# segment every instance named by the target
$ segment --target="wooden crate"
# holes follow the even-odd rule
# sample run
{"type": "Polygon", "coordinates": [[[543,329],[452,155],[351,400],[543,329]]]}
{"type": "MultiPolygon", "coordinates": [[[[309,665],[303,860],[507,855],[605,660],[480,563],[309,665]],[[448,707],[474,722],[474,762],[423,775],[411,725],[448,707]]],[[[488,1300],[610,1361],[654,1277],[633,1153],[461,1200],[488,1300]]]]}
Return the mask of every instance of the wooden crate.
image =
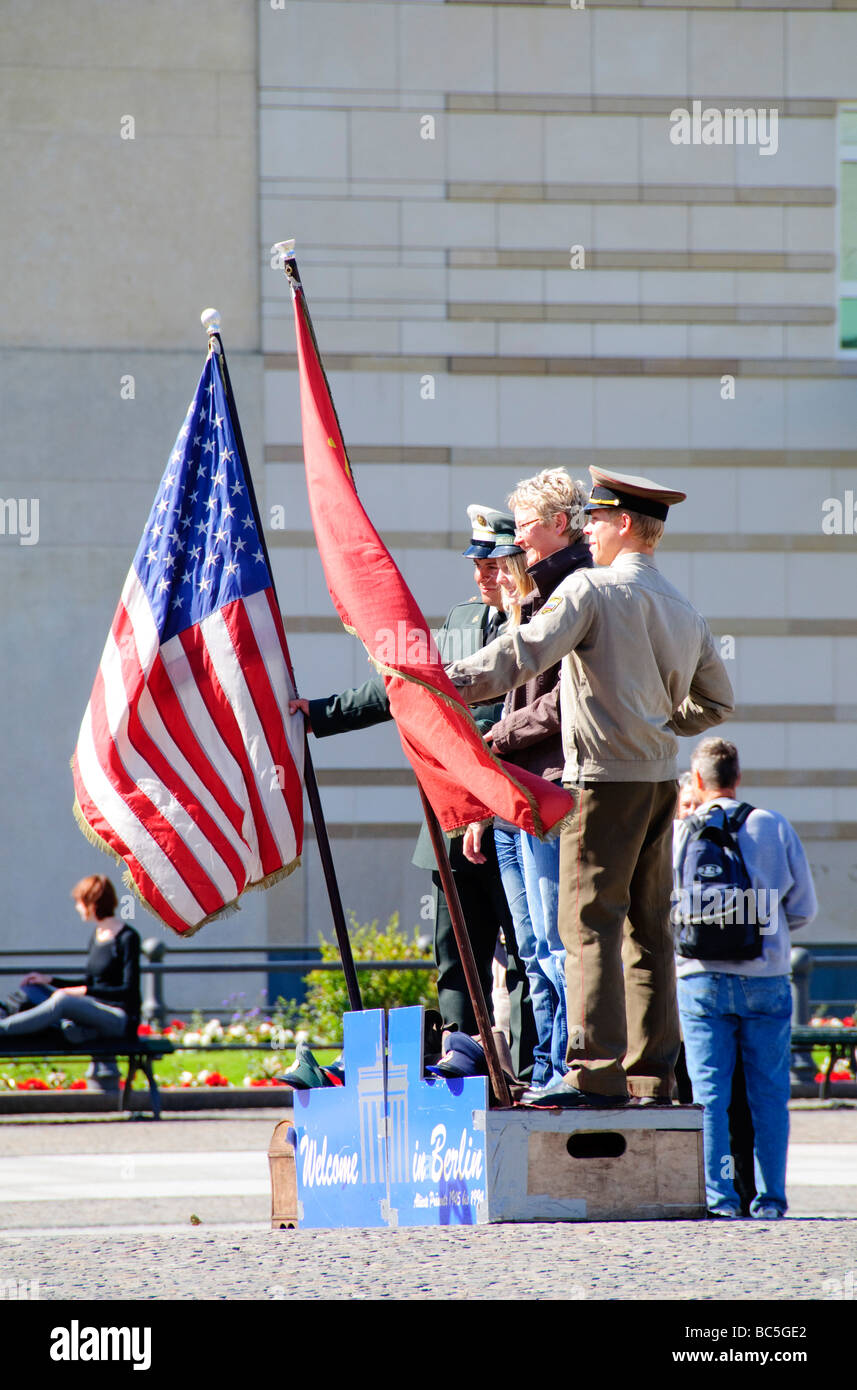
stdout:
{"type": "Polygon", "coordinates": [[[593,1110],[543,1112],[525,1109],[485,1111],[486,1165],[486,1200],[479,1208],[478,1223],[509,1221],[572,1221],[694,1219],[706,1216],[702,1143],[702,1109],[698,1106],[663,1106],[601,1111],[593,1110]]]}

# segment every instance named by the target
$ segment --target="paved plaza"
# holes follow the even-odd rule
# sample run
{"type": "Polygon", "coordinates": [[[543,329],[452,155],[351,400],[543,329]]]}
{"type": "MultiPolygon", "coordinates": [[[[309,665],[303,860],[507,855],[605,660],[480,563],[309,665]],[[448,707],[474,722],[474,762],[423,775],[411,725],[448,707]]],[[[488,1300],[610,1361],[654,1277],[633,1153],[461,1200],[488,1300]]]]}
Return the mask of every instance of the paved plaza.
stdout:
{"type": "Polygon", "coordinates": [[[789,1178],[790,1217],[784,1222],[651,1222],[549,1224],[420,1230],[271,1232],[267,1147],[282,1110],[167,1115],[157,1124],[109,1116],[2,1121],[0,1134],[0,1284],[37,1285],[40,1300],[117,1299],[448,1299],[821,1300],[852,1295],[857,1276],[857,1105],[793,1102],[789,1178]]]}

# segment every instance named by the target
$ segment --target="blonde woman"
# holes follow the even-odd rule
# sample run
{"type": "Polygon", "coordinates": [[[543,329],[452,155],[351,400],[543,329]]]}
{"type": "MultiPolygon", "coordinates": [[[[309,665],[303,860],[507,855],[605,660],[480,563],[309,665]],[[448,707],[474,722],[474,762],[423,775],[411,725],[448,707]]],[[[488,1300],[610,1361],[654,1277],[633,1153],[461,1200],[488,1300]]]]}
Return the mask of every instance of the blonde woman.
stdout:
{"type": "MultiPolygon", "coordinates": [[[[495,825],[495,843],[504,886],[514,922],[519,952],[527,970],[538,1035],[532,1088],[548,1086],[565,1073],[568,1037],[565,986],[565,953],[558,931],[559,839],[547,844],[513,827],[495,825]]],[[[526,622],[539,611],[561,580],[578,568],[592,566],[590,551],[580,532],[586,493],[584,483],[574,482],[563,469],[553,469],[521,482],[509,498],[516,525],[511,545],[498,545],[490,554],[501,562],[501,583],[510,625],[526,622]]],[[[499,756],[550,780],[560,780],[564,763],[559,714],[559,664],[506,695],[502,717],[485,736],[499,756]]]]}

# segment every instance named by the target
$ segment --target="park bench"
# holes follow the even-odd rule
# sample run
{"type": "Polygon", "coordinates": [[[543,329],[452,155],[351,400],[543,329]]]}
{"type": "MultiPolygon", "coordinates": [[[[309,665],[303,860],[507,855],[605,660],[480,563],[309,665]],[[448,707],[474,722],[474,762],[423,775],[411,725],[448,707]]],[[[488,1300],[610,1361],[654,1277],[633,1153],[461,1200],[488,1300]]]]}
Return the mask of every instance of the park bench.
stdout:
{"type": "Polygon", "coordinates": [[[122,1090],[119,1109],[124,1112],[129,1108],[132,1084],[135,1076],[140,1069],[148,1081],[150,1107],[155,1120],[160,1119],[161,1108],[159,1091],[153,1070],[154,1061],[175,1051],[170,1039],[154,1038],[119,1039],[112,1041],[91,1042],[74,1047],[57,1039],[55,1046],[48,1038],[40,1045],[37,1035],[32,1035],[15,1045],[13,1039],[8,1039],[10,1046],[0,1049],[0,1061],[7,1059],[19,1060],[28,1058],[51,1059],[90,1058],[94,1061],[128,1059],[128,1069],[122,1090]]]}
{"type": "Polygon", "coordinates": [[[848,1061],[853,1075],[857,1077],[857,1057],[854,1052],[857,1047],[857,1028],[829,1026],[805,1026],[793,1026],[791,1040],[792,1049],[803,1051],[818,1047],[829,1048],[829,1056],[821,1068],[822,1079],[819,1085],[819,1097],[826,1100],[829,1096],[830,1090],[831,1072],[836,1061],[840,1059],[848,1061]]]}

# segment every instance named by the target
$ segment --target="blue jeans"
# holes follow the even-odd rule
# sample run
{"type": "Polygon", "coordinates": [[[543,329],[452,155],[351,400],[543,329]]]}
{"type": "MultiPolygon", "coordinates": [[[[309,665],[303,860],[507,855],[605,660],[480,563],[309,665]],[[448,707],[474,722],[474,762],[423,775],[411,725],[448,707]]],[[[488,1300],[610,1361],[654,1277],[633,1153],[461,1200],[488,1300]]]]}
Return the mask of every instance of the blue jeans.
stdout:
{"type": "Polygon", "coordinates": [[[50,995],[44,1002],[0,1022],[0,1042],[7,1037],[18,1037],[36,1033],[48,1028],[61,1028],[69,1042],[76,1045],[101,1038],[123,1037],[128,1025],[128,1019],[124,1009],[106,1004],[86,995],[63,995],[57,992],[50,995]]]}
{"type": "Polygon", "coordinates": [[[677,979],[679,1009],[694,1100],[704,1106],[703,1124],[706,1201],[711,1212],[741,1208],[733,1180],[735,1163],[730,1154],[728,1112],[737,1050],[740,1046],[754,1131],[754,1162],[757,1193],[750,1211],[756,1212],[766,1207],[786,1212],[785,1178],[789,1129],[791,994],[788,976],[758,977],[704,971],[677,979]]]}
{"type": "Polygon", "coordinates": [[[559,935],[558,922],[560,838],[546,843],[527,833],[521,833],[521,849],[526,893],[539,967],[550,983],[553,1014],[551,1045],[551,1060],[554,1076],[564,1075],[567,1069],[568,1028],[567,1021],[565,969],[566,952],[559,935]]]}
{"type": "Polygon", "coordinates": [[[531,1085],[544,1085],[551,1081],[553,1075],[552,1050],[557,999],[554,986],[539,957],[537,940],[534,932],[525,880],[522,841],[524,837],[520,831],[511,832],[495,826],[494,837],[501,878],[513,923],[519,957],[527,974],[538,1040],[533,1050],[534,1062],[531,1085]]]}

